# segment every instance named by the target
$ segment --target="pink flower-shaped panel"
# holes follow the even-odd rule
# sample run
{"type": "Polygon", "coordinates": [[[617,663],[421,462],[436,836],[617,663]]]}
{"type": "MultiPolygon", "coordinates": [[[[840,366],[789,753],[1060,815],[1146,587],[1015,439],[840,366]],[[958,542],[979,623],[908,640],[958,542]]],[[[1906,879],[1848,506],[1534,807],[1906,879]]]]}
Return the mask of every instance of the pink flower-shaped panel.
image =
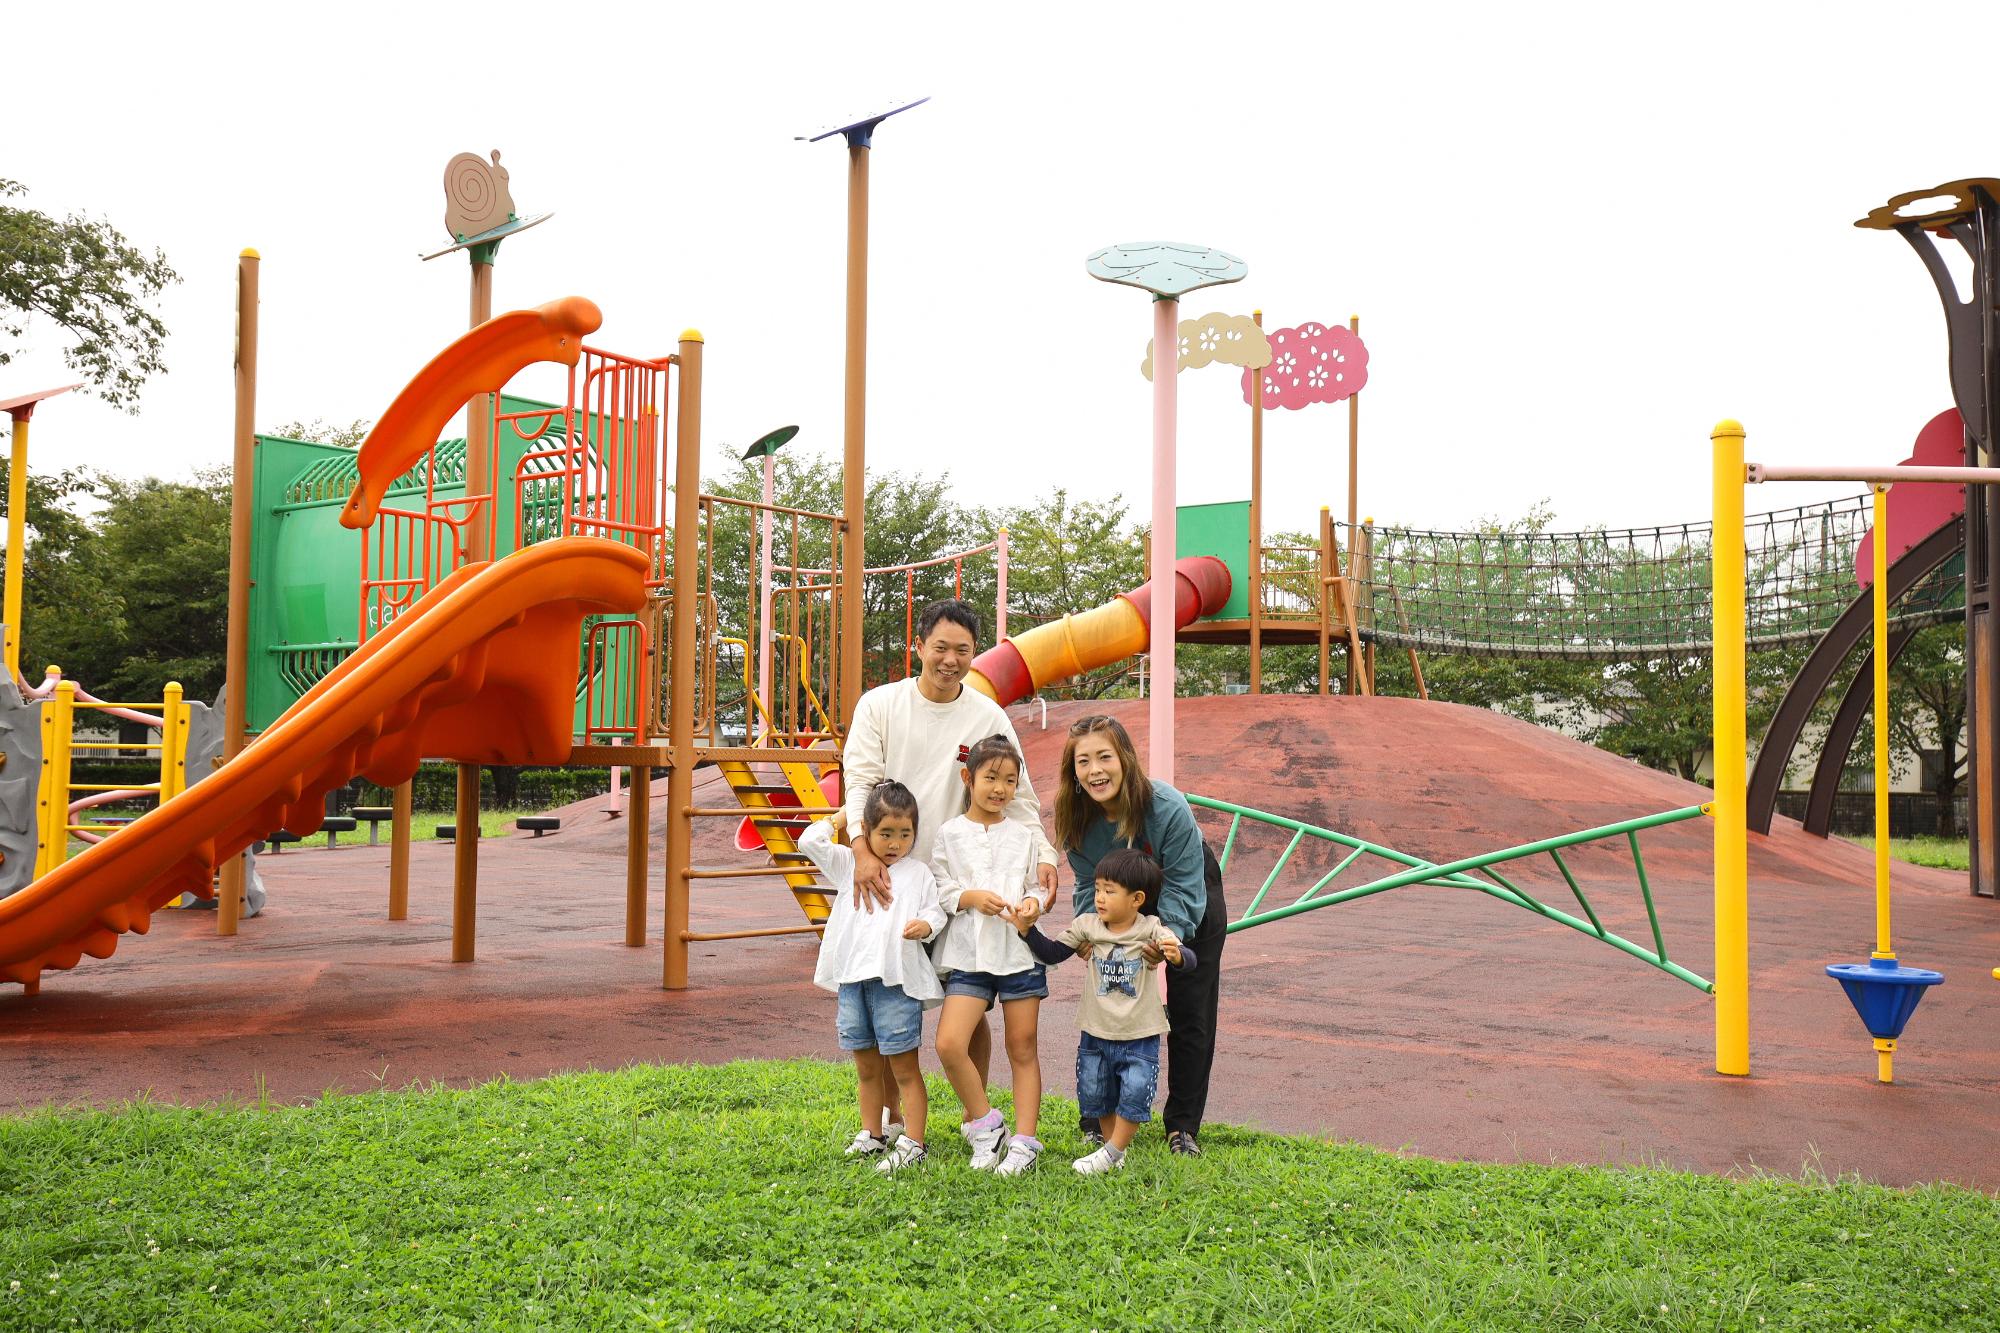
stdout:
{"type": "Polygon", "coordinates": [[[1267,334],[1273,357],[1267,367],[1244,370],[1241,382],[1245,403],[1254,402],[1255,375],[1263,376],[1263,399],[1265,407],[1295,410],[1311,404],[1342,401],[1366,386],[1369,352],[1359,335],[1345,326],[1308,322],[1292,328],[1278,329],[1267,334]]]}
{"type": "MultiPolygon", "coordinates": [[[[1898,483],[1888,492],[1888,562],[1893,563],[1937,529],[1965,512],[1966,487],[1947,483],[1898,483]]],[[[1918,434],[1911,455],[1900,465],[1923,466],[1965,466],[1963,421],[1955,407],[1936,415],[1918,434]]],[[[1873,586],[1873,545],[1876,535],[1871,529],[1858,544],[1855,560],[1857,582],[1863,590],[1873,586]]]]}

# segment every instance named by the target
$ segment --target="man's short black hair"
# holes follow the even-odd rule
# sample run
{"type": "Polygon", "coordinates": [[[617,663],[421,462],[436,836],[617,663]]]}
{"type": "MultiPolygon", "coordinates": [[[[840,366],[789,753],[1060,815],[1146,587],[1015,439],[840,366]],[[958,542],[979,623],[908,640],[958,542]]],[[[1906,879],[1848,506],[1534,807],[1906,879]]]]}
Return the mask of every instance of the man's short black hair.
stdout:
{"type": "Polygon", "coordinates": [[[1130,892],[1143,895],[1142,909],[1156,909],[1163,880],[1161,868],[1148,854],[1133,848],[1120,848],[1107,853],[1096,865],[1094,875],[1095,881],[1115,884],[1130,892]]]}
{"type": "Polygon", "coordinates": [[[920,643],[928,639],[940,622],[950,622],[967,630],[977,646],[980,635],[980,622],[977,612],[965,601],[954,599],[945,599],[930,604],[921,611],[916,622],[916,639],[920,643]]]}

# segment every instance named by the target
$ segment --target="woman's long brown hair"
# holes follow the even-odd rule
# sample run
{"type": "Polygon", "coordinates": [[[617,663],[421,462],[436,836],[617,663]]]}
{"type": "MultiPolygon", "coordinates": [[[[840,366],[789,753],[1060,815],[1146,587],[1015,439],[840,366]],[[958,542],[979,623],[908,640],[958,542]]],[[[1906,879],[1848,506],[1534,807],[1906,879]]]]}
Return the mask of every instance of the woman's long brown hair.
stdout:
{"type": "Polygon", "coordinates": [[[1146,814],[1152,802],[1152,786],[1129,735],[1120,722],[1107,715],[1091,715],[1070,725],[1065,746],[1055,808],[1057,843],[1064,851],[1079,850],[1085,829],[1103,814],[1103,807],[1088,795],[1075,775],[1075,754],[1079,740],[1100,733],[1109,739],[1121,766],[1117,835],[1130,845],[1142,841],[1146,814]]]}

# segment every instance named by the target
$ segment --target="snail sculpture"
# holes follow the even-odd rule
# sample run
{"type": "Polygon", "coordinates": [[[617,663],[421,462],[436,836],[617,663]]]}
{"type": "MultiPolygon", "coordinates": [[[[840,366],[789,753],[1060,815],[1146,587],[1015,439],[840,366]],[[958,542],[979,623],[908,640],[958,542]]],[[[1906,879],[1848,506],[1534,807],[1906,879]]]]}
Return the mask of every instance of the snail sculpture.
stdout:
{"type": "Polygon", "coordinates": [[[474,153],[462,153],[453,157],[444,168],[444,186],[447,197],[446,228],[455,241],[462,242],[512,220],[516,215],[508,184],[510,174],[500,164],[500,152],[492,149],[490,162],[474,153]]]}

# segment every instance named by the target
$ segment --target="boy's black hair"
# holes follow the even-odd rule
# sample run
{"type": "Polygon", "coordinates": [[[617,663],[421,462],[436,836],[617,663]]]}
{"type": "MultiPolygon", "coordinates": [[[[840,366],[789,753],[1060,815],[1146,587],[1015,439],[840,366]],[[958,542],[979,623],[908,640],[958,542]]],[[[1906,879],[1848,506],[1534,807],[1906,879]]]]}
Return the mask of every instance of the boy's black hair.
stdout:
{"type": "MultiPolygon", "coordinates": [[[[975,777],[986,764],[1000,759],[1011,760],[1015,765],[1018,773],[1025,767],[1022,757],[1007,733],[995,733],[976,742],[968,748],[961,762],[970,776],[975,777]]],[[[962,799],[962,810],[969,810],[973,787],[967,782],[962,799]]]]}
{"type": "Polygon", "coordinates": [[[948,621],[967,630],[973,638],[976,648],[980,635],[980,621],[977,612],[965,601],[954,599],[947,599],[930,603],[920,612],[916,622],[916,638],[919,643],[927,640],[940,622],[948,621]]]}
{"type": "Polygon", "coordinates": [[[914,834],[919,825],[919,808],[913,793],[904,785],[892,779],[882,779],[872,788],[864,804],[863,823],[864,830],[872,828],[888,814],[908,815],[914,834]]]}
{"type": "Polygon", "coordinates": [[[1097,863],[1094,874],[1095,881],[1115,884],[1131,892],[1142,895],[1141,910],[1155,906],[1163,883],[1161,867],[1148,854],[1133,848],[1119,848],[1107,854],[1097,863]]]}

